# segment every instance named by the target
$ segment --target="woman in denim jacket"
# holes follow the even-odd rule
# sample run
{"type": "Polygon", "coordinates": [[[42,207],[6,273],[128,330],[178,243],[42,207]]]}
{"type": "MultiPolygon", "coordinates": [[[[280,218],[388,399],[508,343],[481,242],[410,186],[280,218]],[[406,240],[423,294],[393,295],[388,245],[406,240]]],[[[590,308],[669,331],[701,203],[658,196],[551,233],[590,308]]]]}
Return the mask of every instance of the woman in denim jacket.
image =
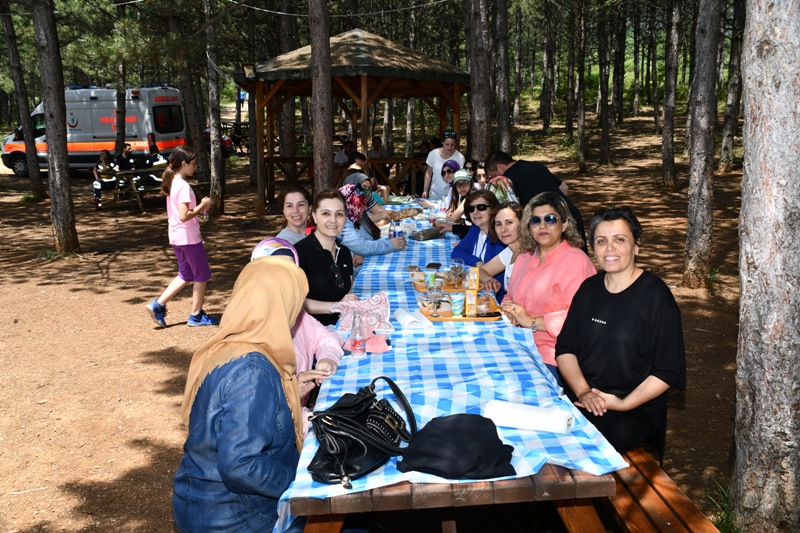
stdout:
{"type": "Polygon", "coordinates": [[[308,288],[303,270],[288,262],[269,256],[250,262],[238,277],[217,334],[195,353],[189,368],[181,415],[189,430],[182,459],[174,479],[173,508],[175,520],[181,531],[269,531],[277,520],[277,501],[294,478],[303,438],[300,401],[295,373],[296,361],[290,329],[302,307],[308,288]]]}

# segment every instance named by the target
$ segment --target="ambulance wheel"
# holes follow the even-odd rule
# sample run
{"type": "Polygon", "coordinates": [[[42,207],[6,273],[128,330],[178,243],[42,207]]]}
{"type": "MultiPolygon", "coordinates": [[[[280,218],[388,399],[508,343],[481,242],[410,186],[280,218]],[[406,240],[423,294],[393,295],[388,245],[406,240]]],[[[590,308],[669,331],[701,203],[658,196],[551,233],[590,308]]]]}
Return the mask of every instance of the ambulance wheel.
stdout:
{"type": "Polygon", "coordinates": [[[26,157],[23,155],[18,155],[13,157],[11,161],[11,167],[15,175],[19,177],[28,177],[28,166],[26,157]]]}

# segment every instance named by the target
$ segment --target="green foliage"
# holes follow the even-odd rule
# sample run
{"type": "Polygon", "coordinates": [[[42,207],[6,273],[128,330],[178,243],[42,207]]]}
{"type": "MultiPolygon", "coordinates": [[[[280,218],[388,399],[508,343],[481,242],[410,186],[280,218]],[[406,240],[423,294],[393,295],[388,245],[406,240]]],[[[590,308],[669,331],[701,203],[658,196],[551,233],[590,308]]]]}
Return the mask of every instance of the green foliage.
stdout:
{"type": "Polygon", "coordinates": [[[708,498],[715,507],[715,516],[713,523],[721,533],[740,533],[741,529],[736,527],[735,518],[735,512],[732,508],[729,496],[729,491],[724,488],[719,482],[716,482],[716,497],[708,495],[708,498]]]}
{"type": "Polygon", "coordinates": [[[714,284],[718,281],[719,277],[719,268],[712,268],[706,275],[706,285],[709,291],[714,291],[714,284]]]}
{"type": "Polygon", "coordinates": [[[531,155],[537,152],[541,147],[536,142],[534,136],[528,131],[522,133],[513,139],[513,147],[512,154],[520,154],[531,155]]]}
{"type": "Polygon", "coordinates": [[[21,197],[20,201],[24,203],[35,203],[40,201],[41,200],[34,195],[30,193],[26,193],[21,197]]]}
{"type": "Polygon", "coordinates": [[[62,254],[58,254],[55,250],[47,249],[42,249],[39,254],[39,260],[46,262],[52,262],[63,258],[62,254]]]}

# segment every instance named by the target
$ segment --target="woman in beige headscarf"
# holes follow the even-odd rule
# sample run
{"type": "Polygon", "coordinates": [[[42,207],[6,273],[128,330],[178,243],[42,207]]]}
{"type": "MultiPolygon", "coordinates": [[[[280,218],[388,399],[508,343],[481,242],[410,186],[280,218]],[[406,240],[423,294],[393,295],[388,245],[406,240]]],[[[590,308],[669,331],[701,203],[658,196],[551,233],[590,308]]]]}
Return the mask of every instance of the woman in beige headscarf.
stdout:
{"type": "Polygon", "coordinates": [[[271,529],[277,519],[277,501],[294,478],[303,438],[300,401],[295,373],[296,361],[290,330],[302,307],[308,288],[304,272],[293,264],[276,258],[266,257],[250,262],[240,274],[233,288],[231,299],[223,315],[219,332],[195,353],[190,364],[181,415],[189,430],[183,457],[174,480],[173,508],[176,521],[182,531],[238,531],[242,529],[259,531],[271,529]]]}

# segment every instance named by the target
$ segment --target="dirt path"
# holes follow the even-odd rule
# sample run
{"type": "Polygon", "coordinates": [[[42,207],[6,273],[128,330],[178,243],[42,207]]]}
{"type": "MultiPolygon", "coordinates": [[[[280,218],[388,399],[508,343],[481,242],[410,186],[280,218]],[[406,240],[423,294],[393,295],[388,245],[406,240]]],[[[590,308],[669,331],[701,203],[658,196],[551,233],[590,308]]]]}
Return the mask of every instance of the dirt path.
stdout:
{"type": "MultiPolygon", "coordinates": [[[[82,255],[48,262],[52,245],[48,205],[20,202],[26,183],[6,173],[0,175],[0,321],[0,502],[0,532],[69,531],[161,532],[171,530],[171,482],[185,436],[178,412],[190,354],[215,330],[184,326],[190,305],[188,290],[171,303],[167,330],[155,330],[143,306],[158,294],[176,270],[167,242],[163,199],[146,198],[147,213],[139,213],[133,201],[97,213],[91,206],[88,177],[72,181],[82,255]]],[[[715,493],[715,482],[727,483],[733,409],[737,319],[737,226],[740,175],[721,176],[715,183],[715,254],[711,265],[719,270],[712,294],[680,288],[686,220],[686,192],[666,195],[660,190],[660,138],[646,133],[646,121],[628,121],[618,132],[615,165],[578,176],[574,164],[550,159],[550,167],[570,185],[573,198],[587,220],[598,206],[622,203],[633,206],[646,226],[641,264],[659,275],[673,288],[682,310],[689,365],[689,390],[671,397],[665,468],[703,509],[711,510],[706,495],[715,493]]],[[[259,239],[276,230],[274,217],[255,221],[253,190],[241,172],[232,177],[225,216],[203,227],[213,274],[206,308],[213,314],[222,311],[236,276],[259,239]]]]}

